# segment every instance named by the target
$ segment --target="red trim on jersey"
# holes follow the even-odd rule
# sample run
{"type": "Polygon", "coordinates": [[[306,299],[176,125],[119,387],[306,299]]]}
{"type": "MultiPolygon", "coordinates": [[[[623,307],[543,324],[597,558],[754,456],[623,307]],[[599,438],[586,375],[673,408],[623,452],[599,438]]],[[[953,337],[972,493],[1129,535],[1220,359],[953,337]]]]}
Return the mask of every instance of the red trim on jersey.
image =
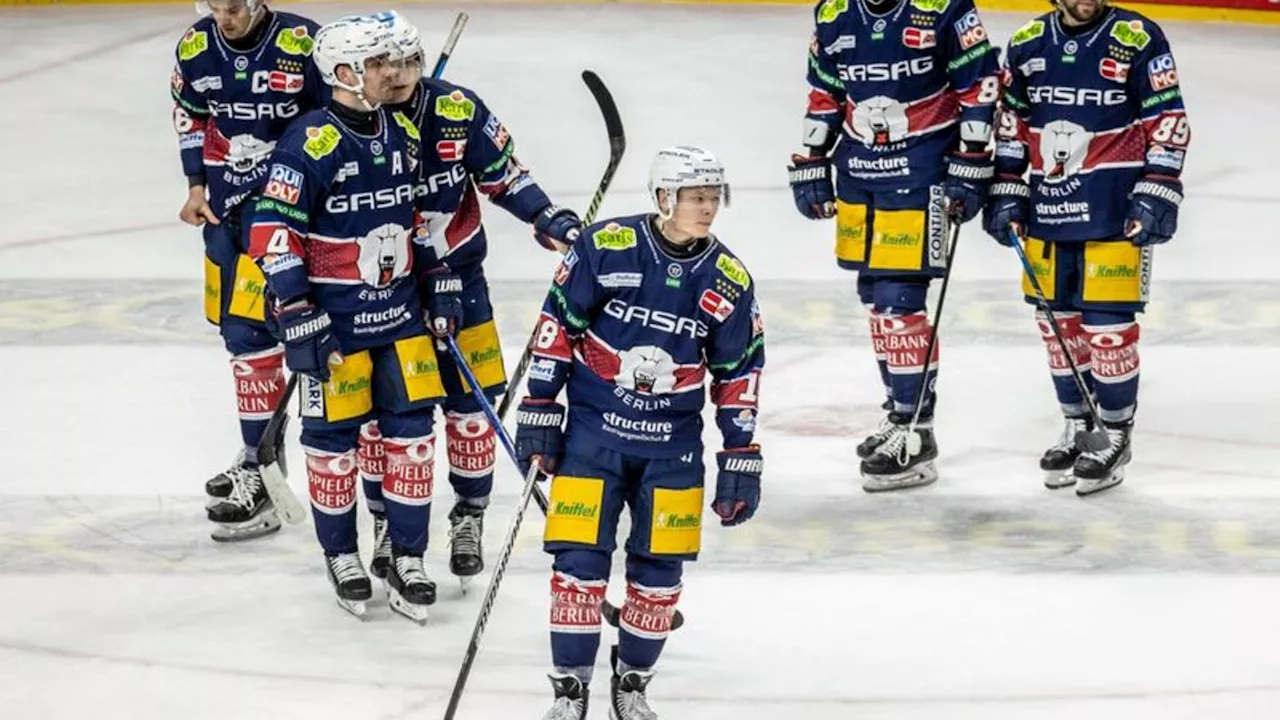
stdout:
{"type": "Polygon", "coordinates": [[[358,264],[360,249],[358,244],[354,239],[332,240],[325,240],[312,236],[308,248],[307,268],[309,279],[314,282],[344,284],[362,284],[363,280],[358,264]]]}
{"type": "MultiPolygon", "coordinates": [[[[1076,174],[1082,174],[1111,167],[1131,167],[1145,165],[1146,149],[1146,136],[1140,124],[1134,124],[1120,129],[1096,133],[1090,140],[1085,158],[1076,174]]],[[[1042,128],[1031,128],[1029,132],[1029,151],[1032,170],[1045,173],[1040,150],[1042,128]]]]}
{"type": "Polygon", "coordinates": [[[552,315],[544,311],[541,315],[539,322],[537,335],[531,352],[533,356],[571,363],[573,354],[573,344],[559,321],[552,315]],[[545,331],[554,327],[554,336],[549,345],[543,348],[541,340],[545,331]]]}
{"type": "Polygon", "coordinates": [[[711,390],[712,401],[718,408],[734,408],[753,409],[758,406],[759,378],[761,374],[759,370],[755,370],[745,376],[713,383],[711,390]]]}
{"type": "Polygon", "coordinates": [[[815,88],[811,88],[808,97],[808,114],[820,115],[836,113],[840,110],[840,104],[829,92],[815,88]]]}
{"type": "Polygon", "coordinates": [[[286,223],[280,222],[255,222],[250,228],[250,243],[249,254],[254,258],[261,258],[267,255],[284,254],[270,251],[272,239],[281,228],[287,232],[289,252],[303,259],[307,259],[307,247],[304,241],[304,237],[286,223]]]}

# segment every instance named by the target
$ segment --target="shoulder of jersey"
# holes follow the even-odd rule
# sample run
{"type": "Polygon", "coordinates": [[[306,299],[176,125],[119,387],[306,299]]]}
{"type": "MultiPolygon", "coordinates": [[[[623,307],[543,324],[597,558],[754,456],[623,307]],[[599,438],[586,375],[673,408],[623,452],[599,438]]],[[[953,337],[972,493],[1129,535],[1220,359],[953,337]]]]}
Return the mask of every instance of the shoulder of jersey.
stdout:
{"type": "Polygon", "coordinates": [[[277,146],[307,162],[323,163],[339,157],[338,148],[344,138],[335,121],[325,109],[317,108],[303,114],[292,121],[277,146]]]}
{"type": "Polygon", "coordinates": [[[592,224],[583,230],[587,252],[594,254],[609,255],[624,253],[634,253],[640,244],[643,224],[647,219],[647,215],[637,215],[611,218],[592,224]]]}
{"type": "Polygon", "coordinates": [[[1108,40],[1129,50],[1141,52],[1147,48],[1153,38],[1163,37],[1163,31],[1156,22],[1135,11],[1118,7],[1113,7],[1113,16],[1109,21],[1109,26],[1105,31],[1108,40]]]}
{"type": "Polygon", "coordinates": [[[176,46],[176,52],[180,62],[189,62],[203,55],[209,54],[212,48],[215,24],[211,17],[203,17],[186,30],[179,40],[176,46]]]}
{"type": "Polygon", "coordinates": [[[1008,45],[1011,53],[1020,51],[1023,46],[1036,47],[1043,43],[1050,33],[1050,26],[1054,13],[1049,12],[1029,21],[1014,31],[1010,38],[1008,45]]]}
{"type": "Polygon", "coordinates": [[[471,122],[475,119],[480,101],[478,95],[470,89],[442,79],[424,78],[422,82],[429,93],[426,114],[435,116],[447,122],[464,123],[471,122]]]}
{"type": "Polygon", "coordinates": [[[843,16],[847,14],[856,0],[818,0],[814,7],[814,17],[818,32],[822,32],[833,28],[843,16]]]}
{"type": "Polygon", "coordinates": [[[722,283],[721,279],[736,287],[738,292],[744,292],[751,289],[753,282],[750,274],[745,265],[730,249],[717,239],[717,244],[713,251],[713,255],[707,264],[717,276],[717,284],[722,283]]]}

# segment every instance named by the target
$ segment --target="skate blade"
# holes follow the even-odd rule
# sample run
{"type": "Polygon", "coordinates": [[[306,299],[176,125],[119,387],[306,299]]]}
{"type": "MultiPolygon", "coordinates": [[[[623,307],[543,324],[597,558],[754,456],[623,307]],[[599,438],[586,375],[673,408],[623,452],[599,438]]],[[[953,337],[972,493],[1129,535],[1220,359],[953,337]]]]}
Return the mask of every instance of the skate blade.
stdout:
{"type": "Polygon", "coordinates": [[[1065,471],[1045,471],[1043,482],[1046,488],[1053,490],[1069,487],[1077,483],[1077,478],[1073,475],[1072,471],[1069,469],[1065,471]]]}
{"type": "Polygon", "coordinates": [[[281,524],[279,520],[269,508],[262,515],[241,523],[215,523],[216,527],[210,534],[211,539],[216,542],[225,543],[240,542],[255,539],[276,533],[280,530],[281,524]]]}
{"type": "Polygon", "coordinates": [[[1096,480],[1079,479],[1076,488],[1076,494],[1081,497],[1092,495],[1116,486],[1122,483],[1124,479],[1124,470],[1121,468],[1113,472],[1109,477],[1096,480]]]}
{"type": "Polygon", "coordinates": [[[930,462],[912,469],[906,472],[894,475],[880,475],[864,476],[863,490],[868,493],[886,492],[926,486],[932,484],[939,478],[934,463],[930,462]]]}
{"type": "Polygon", "coordinates": [[[275,462],[260,468],[261,475],[265,489],[278,513],[284,521],[290,524],[299,524],[306,518],[306,512],[290,488],[279,463],[275,462]]]}
{"type": "Polygon", "coordinates": [[[391,591],[389,594],[389,607],[396,613],[412,621],[421,626],[427,625],[429,615],[427,606],[423,605],[415,605],[404,600],[398,593],[391,591]]]}
{"type": "Polygon", "coordinates": [[[465,597],[468,593],[472,584],[474,576],[456,576],[459,582],[461,594],[465,597]]]}
{"type": "Polygon", "coordinates": [[[340,598],[336,598],[336,602],[340,608],[362,621],[366,619],[367,611],[367,601],[351,600],[347,600],[340,598]]]}

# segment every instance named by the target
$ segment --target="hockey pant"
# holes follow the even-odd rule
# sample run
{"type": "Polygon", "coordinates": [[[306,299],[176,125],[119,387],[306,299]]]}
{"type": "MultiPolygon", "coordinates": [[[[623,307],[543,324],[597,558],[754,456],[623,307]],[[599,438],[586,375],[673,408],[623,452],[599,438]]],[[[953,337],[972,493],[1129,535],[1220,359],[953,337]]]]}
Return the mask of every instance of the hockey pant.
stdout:
{"type": "Polygon", "coordinates": [[[630,509],[631,531],[626,543],[626,596],[620,613],[618,655],[623,668],[649,669],[655,665],[663,649],[680,595],[683,562],[696,560],[699,549],[704,491],[701,452],[695,452],[682,459],[651,459],[618,453],[588,442],[577,442],[570,436],[559,474],[552,479],[543,548],[554,556],[551,584],[550,632],[553,664],[558,672],[572,673],[589,682],[600,643],[601,615],[621,513],[624,506],[630,509]]]}

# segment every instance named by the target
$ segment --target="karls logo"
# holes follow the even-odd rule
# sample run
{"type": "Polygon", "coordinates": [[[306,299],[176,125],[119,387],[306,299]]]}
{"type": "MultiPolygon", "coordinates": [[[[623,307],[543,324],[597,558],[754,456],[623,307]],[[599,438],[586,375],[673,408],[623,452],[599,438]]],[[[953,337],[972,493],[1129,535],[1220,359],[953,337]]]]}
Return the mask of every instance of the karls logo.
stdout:
{"type": "Polygon", "coordinates": [[[896,81],[902,78],[928,74],[934,69],[933,57],[927,56],[890,63],[873,63],[858,65],[842,66],[838,69],[840,79],[852,82],[881,81],[896,81]]]}
{"type": "Polygon", "coordinates": [[[645,327],[674,335],[687,335],[692,339],[707,337],[708,329],[704,323],[687,317],[682,317],[666,311],[656,310],[636,305],[630,305],[615,297],[607,303],[604,309],[605,314],[628,324],[635,322],[645,327]]]}
{"type": "Polygon", "coordinates": [[[1102,90],[1090,88],[1077,88],[1061,86],[1034,86],[1028,91],[1032,103],[1068,106],[1112,106],[1124,104],[1127,100],[1127,95],[1125,91],[1120,89],[1112,89],[1102,90]]]}

